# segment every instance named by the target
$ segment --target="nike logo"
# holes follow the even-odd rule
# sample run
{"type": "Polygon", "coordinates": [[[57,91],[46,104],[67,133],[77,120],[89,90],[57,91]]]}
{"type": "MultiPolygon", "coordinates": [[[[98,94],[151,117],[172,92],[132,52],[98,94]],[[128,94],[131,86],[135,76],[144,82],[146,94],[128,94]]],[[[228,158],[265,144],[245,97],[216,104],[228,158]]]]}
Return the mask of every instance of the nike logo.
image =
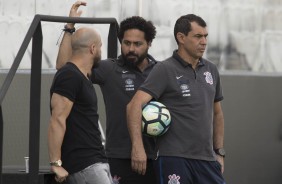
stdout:
{"type": "Polygon", "coordinates": [[[176,79],[179,79],[183,77],[183,75],[179,76],[176,76],[176,79]]]}
{"type": "Polygon", "coordinates": [[[123,70],[122,72],[123,74],[128,72],[129,71],[123,70]]]}
{"type": "Polygon", "coordinates": [[[153,113],[165,116],[166,120],[165,121],[169,120],[169,116],[167,114],[160,112],[151,112],[153,113]]]}

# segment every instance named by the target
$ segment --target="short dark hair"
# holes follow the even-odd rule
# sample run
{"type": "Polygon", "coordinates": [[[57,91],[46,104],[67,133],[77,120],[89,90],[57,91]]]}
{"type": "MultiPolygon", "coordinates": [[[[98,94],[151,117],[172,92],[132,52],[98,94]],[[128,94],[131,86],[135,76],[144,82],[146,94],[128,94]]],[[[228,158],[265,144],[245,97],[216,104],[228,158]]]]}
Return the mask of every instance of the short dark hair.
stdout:
{"type": "Polygon", "coordinates": [[[177,19],[176,24],[175,22],[174,32],[174,36],[177,43],[178,45],[177,34],[178,32],[182,33],[186,35],[191,31],[191,22],[195,22],[202,27],[206,27],[207,25],[205,21],[200,17],[196,15],[192,14],[186,14],[188,15],[184,15],[177,19]]]}
{"type": "Polygon", "coordinates": [[[143,18],[139,16],[133,16],[128,18],[127,18],[120,23],[120,26],[118,34],[118,38],[120,42],[121,42],[124,36],[124,32],[130,29],[137,29],[143,32],[144,32],[146,42],[152,42],[155,37],[156,33],[156,29],[152,22],[151,21],[147,21],[143,18]]]}

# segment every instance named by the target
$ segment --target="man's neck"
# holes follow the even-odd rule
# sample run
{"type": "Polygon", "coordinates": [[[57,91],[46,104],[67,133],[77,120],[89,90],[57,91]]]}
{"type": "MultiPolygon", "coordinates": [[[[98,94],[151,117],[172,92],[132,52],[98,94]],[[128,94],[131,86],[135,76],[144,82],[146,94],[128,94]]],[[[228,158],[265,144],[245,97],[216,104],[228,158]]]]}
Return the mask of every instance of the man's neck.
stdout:
{"type": "Polygon", "coordinates": [[[87,76],[91,74],[91,68],[92,68],[91,64],[85,63],[85,60],[77,59],[74,58],[74,59],[70,61],[77,66],[80,71],[84,74],[87,79],[89,77],[87,76]]]}
{"type": "Polygon", "coordinates": [[[186,63],[191,64],[193,69],[195,69],[197,66],[200,60],[200,58],[196,58],[192,57],[189,55],[184,51],[178,50],[177,54],[178,52],[178,54],[186,63]]]}
{"type": "Polygon", "coordinates": [[[149,63],[149,59],[147,57],[137,66],[142,73],[147,67],[149,63]]]}

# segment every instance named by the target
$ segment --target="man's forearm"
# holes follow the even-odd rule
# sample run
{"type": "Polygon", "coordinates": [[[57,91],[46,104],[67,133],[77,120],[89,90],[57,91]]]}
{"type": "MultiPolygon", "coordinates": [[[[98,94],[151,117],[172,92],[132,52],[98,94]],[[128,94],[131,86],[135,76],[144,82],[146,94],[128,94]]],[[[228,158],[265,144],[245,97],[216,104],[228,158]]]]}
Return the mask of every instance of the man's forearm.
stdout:
{"type": "Polygon", "coordinates": [[[50,161],[52,162],[57,160],[61,159],[61,147],[63,140],[65,132],[65,127],[59,126],[58,127],[58,123],[52,122],[51,121],[49,126],[48,133],[48,145],[50,161]]]}
{"type": "Polygon", "coordinates": [[[215,110],[214,118],[214,122],[213,143],[214,141],[213,145],[215,149],[219,148],[223,148],[224,144],[224,118],[220,103],[219,105],[218,103],[217,106],[215,110]]]}
{"type": "Polygon", "coordinates": [[[70,59],[72,55],[71,40],[71,33],[67,32],[64,32],[64,35],[60,44],[60,45],[56,62],[56,67],[57,71],[59,69],[67,63],[70,59]]]}
{"type": "Polygon", "coordinates": [[[214,146],[215,150],[217,148],[223,148],[224,140],[224,125],[223,121],[218,121],[214,123],[214,146]]]}
{"type": "Polygon", "coordinates": [[[141,119],[141,107],[137,106],[133,103],[129,103],[127,107],[127,120],[128,130],[131,138],[132,144],[133,147],[138,146],[143,146],[141,128],[141,121],[139,124],[139,122],[141,119]]]}

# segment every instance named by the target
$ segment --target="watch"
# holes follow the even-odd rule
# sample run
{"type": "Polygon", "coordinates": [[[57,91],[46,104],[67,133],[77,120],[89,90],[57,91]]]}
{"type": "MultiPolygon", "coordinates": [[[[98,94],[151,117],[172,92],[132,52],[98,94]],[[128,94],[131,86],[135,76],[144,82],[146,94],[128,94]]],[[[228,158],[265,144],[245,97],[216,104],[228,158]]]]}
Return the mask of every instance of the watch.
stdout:
{"type": "Polygon", "coordinates": [[[61,167],[62,166],[62,162],[59,158],[59,160],[52,162],[50,162],[50,165],[53,166],[61,167]]]}
{"type": "Polygon", "coordinates": [[[217,148],[219,149],[214,149],[214,152],[218,155],[224,157],[225,157],[226,152],[225,152],[224,148],[217,148]]]}

